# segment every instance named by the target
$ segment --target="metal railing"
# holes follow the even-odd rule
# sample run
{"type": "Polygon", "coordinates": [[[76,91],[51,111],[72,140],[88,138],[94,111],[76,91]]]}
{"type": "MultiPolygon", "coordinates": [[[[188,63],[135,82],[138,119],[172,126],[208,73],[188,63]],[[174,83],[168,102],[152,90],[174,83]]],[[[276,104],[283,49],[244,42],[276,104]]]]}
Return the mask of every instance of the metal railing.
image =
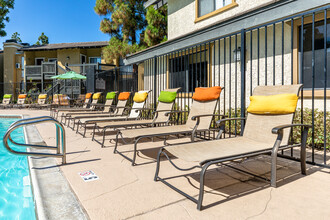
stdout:
{"type": "MultiPolygon", "coordinates": [[[[152,90],[147,103],[147,107],[154,107],[157,102],[157,98],[163,89],[182,87],[182,89],[176,100],[176,110],[189,110],[192,104],[192,96],[196,87],[202,87],[221,86],[226,88],[221,92],[220,99],[216,112],[231,117],[245,117],[247,108],[250,102],[249,97],[253,94],[253,90],[256,86],[269,85],[280,85],[305,84],[300,96],[299,102],[294,122],[313,125],[309,135],[308,144],[311,150],[311,155],[306,161],[311,164],[330,167],[329,161],[330,137],[329,133],[330,123],[330,73],[329,69],[330,61],[330,45],[329,41],[330,17],[330,4],[325,6],[270,22],[224,35],[220,33],[218,37],[181,48],[176,48],[163,54],[139,62],[139,82],[138,90],[152,90]]],[[[244,121],[236,121],[228,125],[226,136],[239,135],[244,128],[244,121]]],[[[292,129],[292,141],[299,141],[302,132],[298,129],[292,129]]],[[[282,153],[294,158],[294,151],[289,150],[282,153]]],[[[187,120],[187,114],[181,114],[179,122],[187,120]]]]}
{"type": "Polygon", "coordinates": [[[40,116],[42,117],[37,117],[19,120],[15,122],[9,127],[4,136],[3,142],[7,150],[13,154],[30,156],[47,157],[62,157],[62,163],[66,165],[66,141],[65,130],[62,124],[53,118],[49,116],[40,116]],[[40,145],[28,144],[18,143],[13,140],[11,136],[11,133],[18,128],[26,126],[44,123],[48,123],[49,122],[55,124],[56,128],[56,146],[50,146],[40,145]],[[17,146],[30,147],[42,149],[48,149],[55,150],[56,148],[56,153],[47,153],[31,152],[27,152],[17,151],[13,149],[9,146],[9,142],[17,146]]]}

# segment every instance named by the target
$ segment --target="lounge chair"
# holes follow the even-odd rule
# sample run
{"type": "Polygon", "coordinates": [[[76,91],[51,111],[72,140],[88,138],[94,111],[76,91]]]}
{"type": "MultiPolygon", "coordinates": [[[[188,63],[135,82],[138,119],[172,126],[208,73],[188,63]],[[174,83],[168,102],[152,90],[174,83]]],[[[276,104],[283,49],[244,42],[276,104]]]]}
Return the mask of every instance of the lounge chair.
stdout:
{"type": "MultiPolygon", "coordinates": [[[[159,137],[167,137],[173,135],[181,135],[190,136],[192,143],[194,139],[197,132],[209,131],[211,124],[215,115],[216,116],[223,117],[220,115],[214,114],[216,107],[218,103],[221,90],[221,87],[217,86],[216,87],[206,88],[196,88],[195,93],[193,97],[194,100],[191,107],[186,123],[182,125],[169,126],[163,127],[157,127],[136,129],[124,130],[118,130],[116,137],[116,141],[114,151],[114,153],[118,153],[128,160],[132,162],[132,166],[134,166],[137,152],[137,145],[141,139],[159,137]],[[119,140],[122,140],[125,144],[128,143],[134,143],[134,150],[132,159],[123,154],[117,150],[119,140]],[[131,140],[133,141],[127,142],[127,139],[131,140]]],[[[165,114],[176,114],[183,111],[172,111],[165,114]]]]}
{"type": "MultiPolygon", "coordinates": [[[[170,125],[170,118],[168,114],[166,117],[165,113],[172,111],[175,101],[177,92],[180,88],[174,89],[168,89],[163,92],[163,90],[158,100],[157,110],[153,112],[154,116],[153,119],[149,119],[129,121],[113,121],[101,122],[95,123],[93,131],[92,139],[101,144],[101,147],[104,147],[104,145],[106,130],[115,129],[131,128],[142,127],[147,127],[162,126],[160,125],[166,126],[170,125]],[[100,129],[102,129],[101,133],[103,137],[102,142],[98,141],[94,138],[96,134],[97,129],[100,133],[100,129]],[[162,98],[162,94],[167,95],[165,94],[169,92],[174,98],[167,99],[166,97],[162,98]]],[[[154,109],[150,109],[151,111],[154,109]]]]}
{"type": "MultiPolygon", "coordinates": [[[[116,106],[114,108],[114,112],[110,112],[107,114],[98,114],[91,116],[82,116],[74,118],[73,123],[73,130],[77,124],[77,132],[75,133],[79,133],[79,128],[80,126],[84,128],[83,138],[84,137],[85,137],[87,127],[91,124],[88,122],[92,119],[98,120],[103,119],[107,119],[110,117],[115,117],[124,116],[127,107],[126,106],[128,102],[129,98],[131,94],[130,92],[121,92],[118,97],[118,101],[116,106]]],[[[94,126],[95,123],[90,123],[94,126]]]]}
{"type": "Polygon", "coordinates": [[[197,209],[201,211],[204,192],[204,180],[207,169],[212,165],[267,153],[271,153],[271,186],[276,188],[276,172],[277,154],[279,150],[283,150],[294,147],[301,146],[300,158],[302,174],[306,175],[306,142],[308,131],[311,125],[296,124],[292,124],[295,109],[301,85],[292,85],[288,86],[259,86],[254,89],[252,97],[263,96],[264,99],[273,99],[273,104],[266,103],[263,100],[258,103],[251,101],[248,111],[243,135],[235,138],[219,139],[225,128],[224,124],[226,121],[239,120],[245,120],[245,118],[231,118],[220,120],[216,122],[222,126],[216,140],[168,146],[160,149],[157,158],[157,166],[154,181],[161,181],[197,204],[197,209]],[[160,156],[164,154],[175,168],[181,169],[175,165],[168,155],[168,153],[177,158],[187,161],[198,163],[190,168],[185,168],[186,171],[196,168],[201,168],[199,195],[198,200],[176,188],[165,180],[159,177],[160,161],[160,156]],[[302,144],[288,145],[291,127],[303,127],[302,144]],[[271,95],[278,95],[277,100],[281,97],[282,101],[275,101],[271,95]],[[290,110],[286,107],[283,111],[283,106],[288,104],[291,101],[290,110]],[[294,96],[288,102],[283,96],[294,96]],[[264,108],[262,111],[257,110],[260,106],[264,108]],[[268,108],[273,106],[273,110],[268,108]],[[257,104],[259,107],[254,108],[257,104]]]}
{"type": "Polygon", "coordinates": [[[27,104],[23,105],[24,107],[33,108],[40,108],[45,107],[46,102],[47,98],[47,94],[39,94],[38,98],[37,103],[27,104]]]}
{"type": "Polygon", "coordinates": [[[53,95],[53,99],[52,103],[48,104],[44,103],[46,104],[41,104],[37,106],[40,108],[49,108],[51,109],[55,107],[55,108],[58,107],[59,107],[60,100],[59,95],[60,94],[55,94],[53,95]]]}
{"type": "Polygon", "coordinates": [[[59,96],[60,100],[60,104],[62,107],[51,109],[50,115],[55,118],[57,119],[59,114],[59,112],[64,112],[73,111],[76,109],[80,110],[83,109],[88,109],[92,98],[92,93],[87,93],[85,96],[85,100],[83,106],[81,107],[71,108],[67,108],[70,107],[69,101],[67,98],[67,96],[61,95],[59,96]],[[68,105],[65,105],[66,104],[68,105]]]}
{"type": "Polygon", "coordinates": [[[3,97],[2,103],[0,104],[0,108],[3,108],[12,107],[11,100],[12,102],[12,94],[5,94],[3,97]]]}
{"type": "Polygon", "coordinates": [[[141,115],[143,110],[148,110],[145,108],[145,104],[147,100],[147,96],[150,91],[150,90],[147,91],[140,91],[135,93],[133,100],[134,101],[132,107],[115,107],[118,109],[122,108],[124,110],[122,114],[123,115],[109,115],[105,116],[103,115],[99,115],[91,117],[88,116],[80,117],[78,122],[77,125],[77,134],[78,132],[79,126],[84,127],[84,137],[88,126],[88,125],[92,125],[89,127],[94,128],[95,124],[96,123],[100,122],[121,121],[128,121],[135,120],[139,119],[141,115]],[[126,110],[131,112],[128,115],[124,115],[126,110]],[[142,95],[143,97],[136,100],[136,97],[140,97],[142,95]]]}
{"type": "MultiPolygon", "coordinates": [[[[60,110],[59,112],[61,113],[60,118],[61,124],[63,121],[63,119],[65,119],[67,114],[68,115],[69,115],[73,113],[80,113],[87,112],[96,111],[97,107],[98,107],[98,103],[101,97],[102,93],[100,92],[96,93],[94,93],[92,97],[92,101],[89,108],[72,108],[64,110],[65,111],[60,110]]],[[[64,122],[65,125],[66,121],[66,119],[64,122]]]]}
{"type": "MultiPolygon", "coordinates": [[[[106,102],[103,104],[96,104],[95,106],[103,107],[103,110],[96,110],[92,112],[88,111],[84,112],[73,112],[68,113],[63,117],[65,117],[65,121],[64,123],[65,125],[68,120],[68,125],[70,128],[70,123],[71,119],[73,121],[77,118],[84,116],[103,115],[103,114],[105,115],[111,113],[111,112],[115,106],[113,104],[115,100],[117,93],[118,92],[108,92],[106,98],[106,102]]],[[[74,127],[73,128],[74,130],[74,127]]]]}
{"type": "Polygon", "coordinates": [[[19,94],[18,97],[17,104],[12,107],[21,108],[27,103],[26,102],[27,94],[19,94]]]}

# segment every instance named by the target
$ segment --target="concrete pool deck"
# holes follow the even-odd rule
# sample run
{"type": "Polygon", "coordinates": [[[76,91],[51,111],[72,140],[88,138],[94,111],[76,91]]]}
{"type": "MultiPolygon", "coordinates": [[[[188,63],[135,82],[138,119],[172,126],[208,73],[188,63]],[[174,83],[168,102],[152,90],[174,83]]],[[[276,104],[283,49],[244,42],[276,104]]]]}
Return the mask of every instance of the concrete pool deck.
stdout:
{"type": "MultiPolygon", "coordinates": [[[[162,183],[153,181],[155,169],[154,157],[158,147],[162,146],[162,141],[156,142],[147,142],[140,145],[140,152],[137,158],[137,163],[142,165],[132,167],[129,161],[117,154],[113,154],[113,145],[107,142],[106,148],[101,148],[99,144],[91,141],[90,135],[84,138],[70,129],[66,129],[67,135],[67,164],[59,166],[77,197],[91,219],[211,219],[328,219],[330,214],[329,206],[330,202],[330,169],[313,166],[308,166],[307,176],[300,175],[300,164],[291,160],[279,159],[278,168],[278,188],[271,188],[268,183],[253,177],[222,166],[211,168],[206,177],[206,191],[203,204],[207,207],[202,211],[196,210],[196,204],[179,194],[162,183]],[[99,177],[97,181],[85,182],[77,173],[90,170],[94,171],[99,177]]],[[[173,168],[168,161],[163,161],[161,165],[160,177],[173,177],[169,181],[174,185],[191,195],[198,196],[199,178],[198,171],[181,172],[173,168]]],[[[238,163],[232,163],[232,165],[269,177],[270,173],[269,156],[261,156],[238,163]]],[[[54,145],[55,141],[54,134],[56,129],[48,124],[36,125],[42,138],[49,145],[54,145]]],[[[9,109],[0,110],[0,114],[24,114],[33,117],[44,115],[49,115],[49,111],[43,110],[24,110],[9,109]]],[[[120,151],[131,157],[132,144],[118,147],[120,151]]],[[[189,164],[184,161],[174,160],[179,165],[188,168],[189,164]]],[[[59,165],[61,160],[57,160],[59,165]]]]}

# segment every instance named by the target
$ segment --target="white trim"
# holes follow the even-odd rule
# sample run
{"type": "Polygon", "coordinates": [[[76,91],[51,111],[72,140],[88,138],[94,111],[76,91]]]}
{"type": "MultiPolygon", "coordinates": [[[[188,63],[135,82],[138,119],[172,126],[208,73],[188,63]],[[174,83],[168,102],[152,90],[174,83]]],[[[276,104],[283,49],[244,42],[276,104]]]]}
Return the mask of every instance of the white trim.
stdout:
{"type": "Polygon", "coordinates": [[[3,48],[12,48],[21,49],[22,47],[23,46],[12,45],[8,45],[4,44],[3,48]]]}
{"type": "MultiPolygon", "coordinates": [[[[91,65],[90,59],[93,58],[100,58],[102,60],[101,56],[99,57],[89,57],[89,60],[88,60],[91,65]]],[[[97,64],[95,63],[94,63],[92,64],[97,64]]]]}
{"type": "Polygon", "coordinates": [[[43,59],[43,63],[45,61],[45,57],[35,57],[35,65],[40,66],[38,65],[37,64],[37,59],[43,59]]]}

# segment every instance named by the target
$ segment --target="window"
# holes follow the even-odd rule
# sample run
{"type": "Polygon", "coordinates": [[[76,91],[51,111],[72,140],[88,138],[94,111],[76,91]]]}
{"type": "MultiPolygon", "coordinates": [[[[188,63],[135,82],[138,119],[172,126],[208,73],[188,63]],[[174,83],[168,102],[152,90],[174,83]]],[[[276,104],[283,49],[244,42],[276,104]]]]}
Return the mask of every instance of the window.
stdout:
{"type": "MultiPolygon", "coordinates": [[[[315,76],[314,80],[316,89],[320,89],[324,88],[325,84],[324,67],[325,67],[324,58],[325,60],[324,53],[324,21],[315,22],[314,37],[315,64],[315,76]]],[[[313,54],[312,47],[312,24],[305,24],[304,27],[303,50],[303,73],[300,69],[299,78],[299,82],[304,84],[304,89],[311,89],[313,85],[312,74],[313,76],[312,59],[313,54]]],[[[327,50],[326,48],[327,58],[327,88],[330,88],[330,37],[329,39],[330,33],[330,18],[327,21],[327,40],[326,44],[327,50]]],[[[299,45],[301,41],[301,26],[299,29],[299,45]]],[[[299,57],[302,57],[302,52],[299,46],[299,57]]]]}
{"type": "Polygon", "coordinates": [[[44,58],[35,58],[35,65],[41,65],[42,63],[43,61],[44,63],[44,58]]]}
{"type": "Polygon", "coordinates": [[[86,63],[86,55],[80,54],[80,63],[82,64],[86,63]]]}
{"type": "Polygon", "coordinates": [[[181,92],[194,92],[196,87],[208,87],[208,64],[204,57],[205,53],[203,51],[202,53],[198,52],[198,53],[191,54],[174,58],[169,59],[169,88],[175,88],[182,87],[181,92]],[[189,64],[187,63],[189,58],[189,64]]]}
{"type": "Polygon", "coordinates": [[[57,58],[48,58],[48,62],[57,62],[57,58]]]}
{"type": "Polygon", "coordinates": [[[202,20],[206,18],[217,14],[233,7],[237,6],[236,0],[196,0],[196,8],[197,6],[196,15],[196,21],[202,20]]]}
{"type": "Polygon", "coordinates": [[[92,63],[90,64],[95,63],[101,63],[101,57],[89,57],[89,63],[92,63]]]}

